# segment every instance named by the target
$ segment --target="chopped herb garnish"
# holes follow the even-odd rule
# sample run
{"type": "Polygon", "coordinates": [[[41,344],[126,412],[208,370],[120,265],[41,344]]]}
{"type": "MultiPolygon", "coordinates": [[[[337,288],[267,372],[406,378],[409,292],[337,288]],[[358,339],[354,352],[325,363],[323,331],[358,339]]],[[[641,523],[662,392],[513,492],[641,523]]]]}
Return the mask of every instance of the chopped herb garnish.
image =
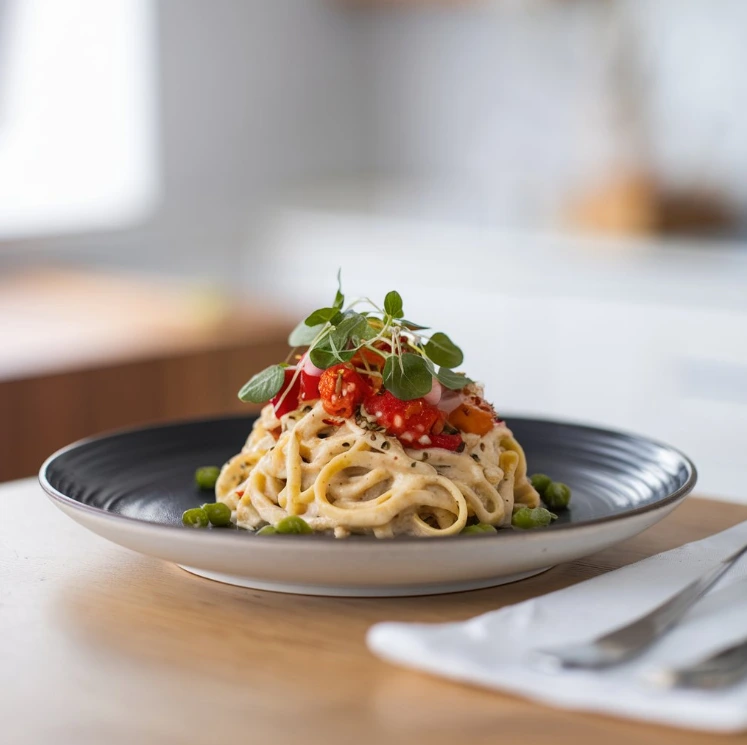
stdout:
{"type": "Polygon", "coordinates": [[[456,373],[445,367],[441,367],[435,374],[440,383],[445,387],[451,390],[460,390],[470,383],[474,382],[463,373],[456,373]]]}
{"type": "Polygon", "coordinates": [[[393,318],[398,319],[403,318],[403,302],[400,294],[396,291],[391,291],[385,296],[384,307],[385,313],[393,318]]]}
{"type": "Polygon", "coordinates": [[[423,357],[410,353],[406,353],[398,356],[393,355],[388,358],[384,367],[384,385],[393,395],[402,400],[408,400],[425,396],[430,392],[432,385],[432,376],[423,357]]]}
{"type": "Polygon", "coordinates": [[[462,364],[463,360],[463,353],[450,339],[445,333],[437,332],[431,336],[430,340],[425,344],[424,351],[427,357],[435,363],[443,367],[450,368],[456,367],[462,364]]]}
{"type": "MultiPolygon", "coordinates": [[[[463,351],[445,334],[439,331],[430,333],[426,327],[404,318],[403,297],[395,290],[388,292],[381,307],[367,298],[351,302],[346,306],[339,271],[338,286],[332,303],[310,313],[291,333],[288,340],[291,347],[308,347],[307,356],[316,367],[325,370],[337,364],[353,361],[355,368],[368,375],[383,376],[383,387],[401,400],[410,400],[427,395],[431,390],[434,376],[449,390],[460,390],[473,381],[463,374],[452,371],[463,362],[463,351]]],[[[275,365],[254,376],[240,391],[239,396],[242,400],[254,403],[264,403],[280,393],[286,379],[283,365],[275,365]]],[[[296,383],[301,368],[297,368],[293,378],[286,389],[296,383]]]]}
{"type": "Polygon", "coordinates": [[[328,322],[333,324],[338,323],[342,320],[342,314],[338,307],[333,307],[329,308],[322,308],[315,311],[306,318],[304,322],[308,327],[313,327],[324,324],[328,322]]]}
{"type": "Polygon", "coordinates": [[[285,378],[285,373],[284,368],[280,365],[274,365],[269,367],[257,374],[243,386],[239,392],[238,396],[242,401],[256,403],[263,403],[271,399],[279,392],[283,385],[285,378]]]}

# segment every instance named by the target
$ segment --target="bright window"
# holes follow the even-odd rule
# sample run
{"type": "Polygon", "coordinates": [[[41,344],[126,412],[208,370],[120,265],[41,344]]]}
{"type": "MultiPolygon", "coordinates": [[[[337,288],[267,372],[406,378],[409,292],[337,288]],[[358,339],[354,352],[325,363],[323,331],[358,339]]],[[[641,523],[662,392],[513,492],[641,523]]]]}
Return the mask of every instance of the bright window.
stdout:
{"type": "Polygon", "coordinates": [[[117,228],[143,220],[158,199],[158,162],[156,150],[156,123],[153,4],[145,0],[0,0],[0,162],[0,239],[117,228]]]}

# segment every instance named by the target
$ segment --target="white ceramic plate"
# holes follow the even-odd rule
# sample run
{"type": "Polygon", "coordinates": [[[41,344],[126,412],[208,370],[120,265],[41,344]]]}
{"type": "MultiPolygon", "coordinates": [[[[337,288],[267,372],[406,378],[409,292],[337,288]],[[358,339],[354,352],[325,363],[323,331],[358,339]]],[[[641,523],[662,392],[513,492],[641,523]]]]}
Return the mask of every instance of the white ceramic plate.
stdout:
{"type": "Polygon", "coordinates": [[[175,563],[191,572],[215,580],[258,589],[320,595],[359,596],[425,595],[489,587],[530,577],[560,563],[583,557],[640,533],[670,513],[692,489],[697,478],[694,466],[684,455],[669,447],[640,437],[578,425],[513,417],[507,421],[526,451],[531,472],[543,472],[572,486],[572,506],[552,527],[530,531],[503,530],[496,534],[431,539],[401,538],[386,540],[355,536],[342,541],[326,536],[259,536],[234,528],[188,529],[180,525],[183,510],[213,499],[194,486],[193,473],[198,466],[222,463],[241,448],[254,420],[246,417],[230,417],[129,430],[78,442],[52,455],[40,469],[40,484],[58,507],[83,526],[122,546],[175,563]]]}

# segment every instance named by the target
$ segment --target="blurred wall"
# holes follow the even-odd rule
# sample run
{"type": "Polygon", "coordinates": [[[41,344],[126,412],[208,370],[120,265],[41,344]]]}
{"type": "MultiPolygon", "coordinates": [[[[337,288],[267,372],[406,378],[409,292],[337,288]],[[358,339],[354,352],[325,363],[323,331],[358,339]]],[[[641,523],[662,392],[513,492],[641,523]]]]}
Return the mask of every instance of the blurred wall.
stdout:
{"type": "Polygon", "coordinates": [[[646,169],[665,186],[717,190],[747,212],[747,65],[747,4],[740,0],[616,0],[523,1],[375,10],[366,20],[370,30],[366,67],[371,71],[374,157],[377,170],[416,182],[431,197],[432,213],[498,223],[510,227],[547,227],[555,222],[574,192],[594,187],[616,171],[646,169]]]}
{"type": "Polygon", "coordinates": [[[250,239],[255,210],[287,185],[361,170],[366,164],[363,75],[356,49],[359,31],[354,18],[327,0],[154,0],[157,35],[157,83],[162,199],[148,220],[130,229],[23,241],[0,249],[0,266],[46,260],[88,262],[178,274],[192,274],[224,282],[233,282],[236,264],[250,239]]]}
{"type": "Polygon", "coordinates": [[[208,3],[203,0],[163,0],[159,3],[162,50],[164,170],[166,183],[164,211],[158,222],[174,260],[194,258],[201,267],[200,250],[230,278],[239,252],[245,247],[255,211],[270,195],[296,183],[360,169],[365,148],[361,104],[365,95],[359,83],[361,72],[356,56],[356,29],[351,18],[326,0],[220,0],[208,3]],[[195,251],[184,250],[185,243],[194,247],[195,251]]]}
{"type": "Polygon", "coordinates": [[[741,31],[747,26],[747,4],[738,0],[664,0],[479,2],[459,5],[367,8],[329,0],[153,0],[157,32],[157,82],[162,194],[160,203],[146,222],[131,229],[29,241],[0,250],[0,268],[13,260],[64,259],[200,276],[235,285],[237,263],[260,261],[262,250],[261,218],[265,205],[291,203],[296,192],[315,193],[331,182],[339,185],[332,209],[353,192],[383,183],[385,207],[410,215],[539,230],[555,229],[570,197],[621,169],[646,167],[664,183],[713,187],[747,212],[747,57],[741,31]]]}

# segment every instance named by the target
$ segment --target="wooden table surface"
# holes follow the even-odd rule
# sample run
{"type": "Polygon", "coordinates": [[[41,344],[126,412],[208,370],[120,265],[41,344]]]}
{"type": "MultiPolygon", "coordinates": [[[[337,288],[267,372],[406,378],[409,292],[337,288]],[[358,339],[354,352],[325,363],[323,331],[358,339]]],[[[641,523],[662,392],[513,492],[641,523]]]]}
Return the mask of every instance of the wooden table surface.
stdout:
{"type": "Polygon", "coordinates": [[[588,744],[747,742],[747,736],[713,736],[552,709],[509,696],[456,684],[391,666],[373,657],[364,646],[365,631],[376,621],[387,620],[435,622],[458,620],[554,590],[716,532],[747,518],[747,507],[691,498],[659,525],[616,547],[516,584],[486,590],[425,598],[353,599],[294,596],[236,588],[195,577],[169,564],[112,545],[71,522],[50,503],[32,479],[0,485],[0,742],[9,745],[101,745],[271,743],[312,745],[316,743],[407,743],[432,745],[461,743],[588,744]]]}

